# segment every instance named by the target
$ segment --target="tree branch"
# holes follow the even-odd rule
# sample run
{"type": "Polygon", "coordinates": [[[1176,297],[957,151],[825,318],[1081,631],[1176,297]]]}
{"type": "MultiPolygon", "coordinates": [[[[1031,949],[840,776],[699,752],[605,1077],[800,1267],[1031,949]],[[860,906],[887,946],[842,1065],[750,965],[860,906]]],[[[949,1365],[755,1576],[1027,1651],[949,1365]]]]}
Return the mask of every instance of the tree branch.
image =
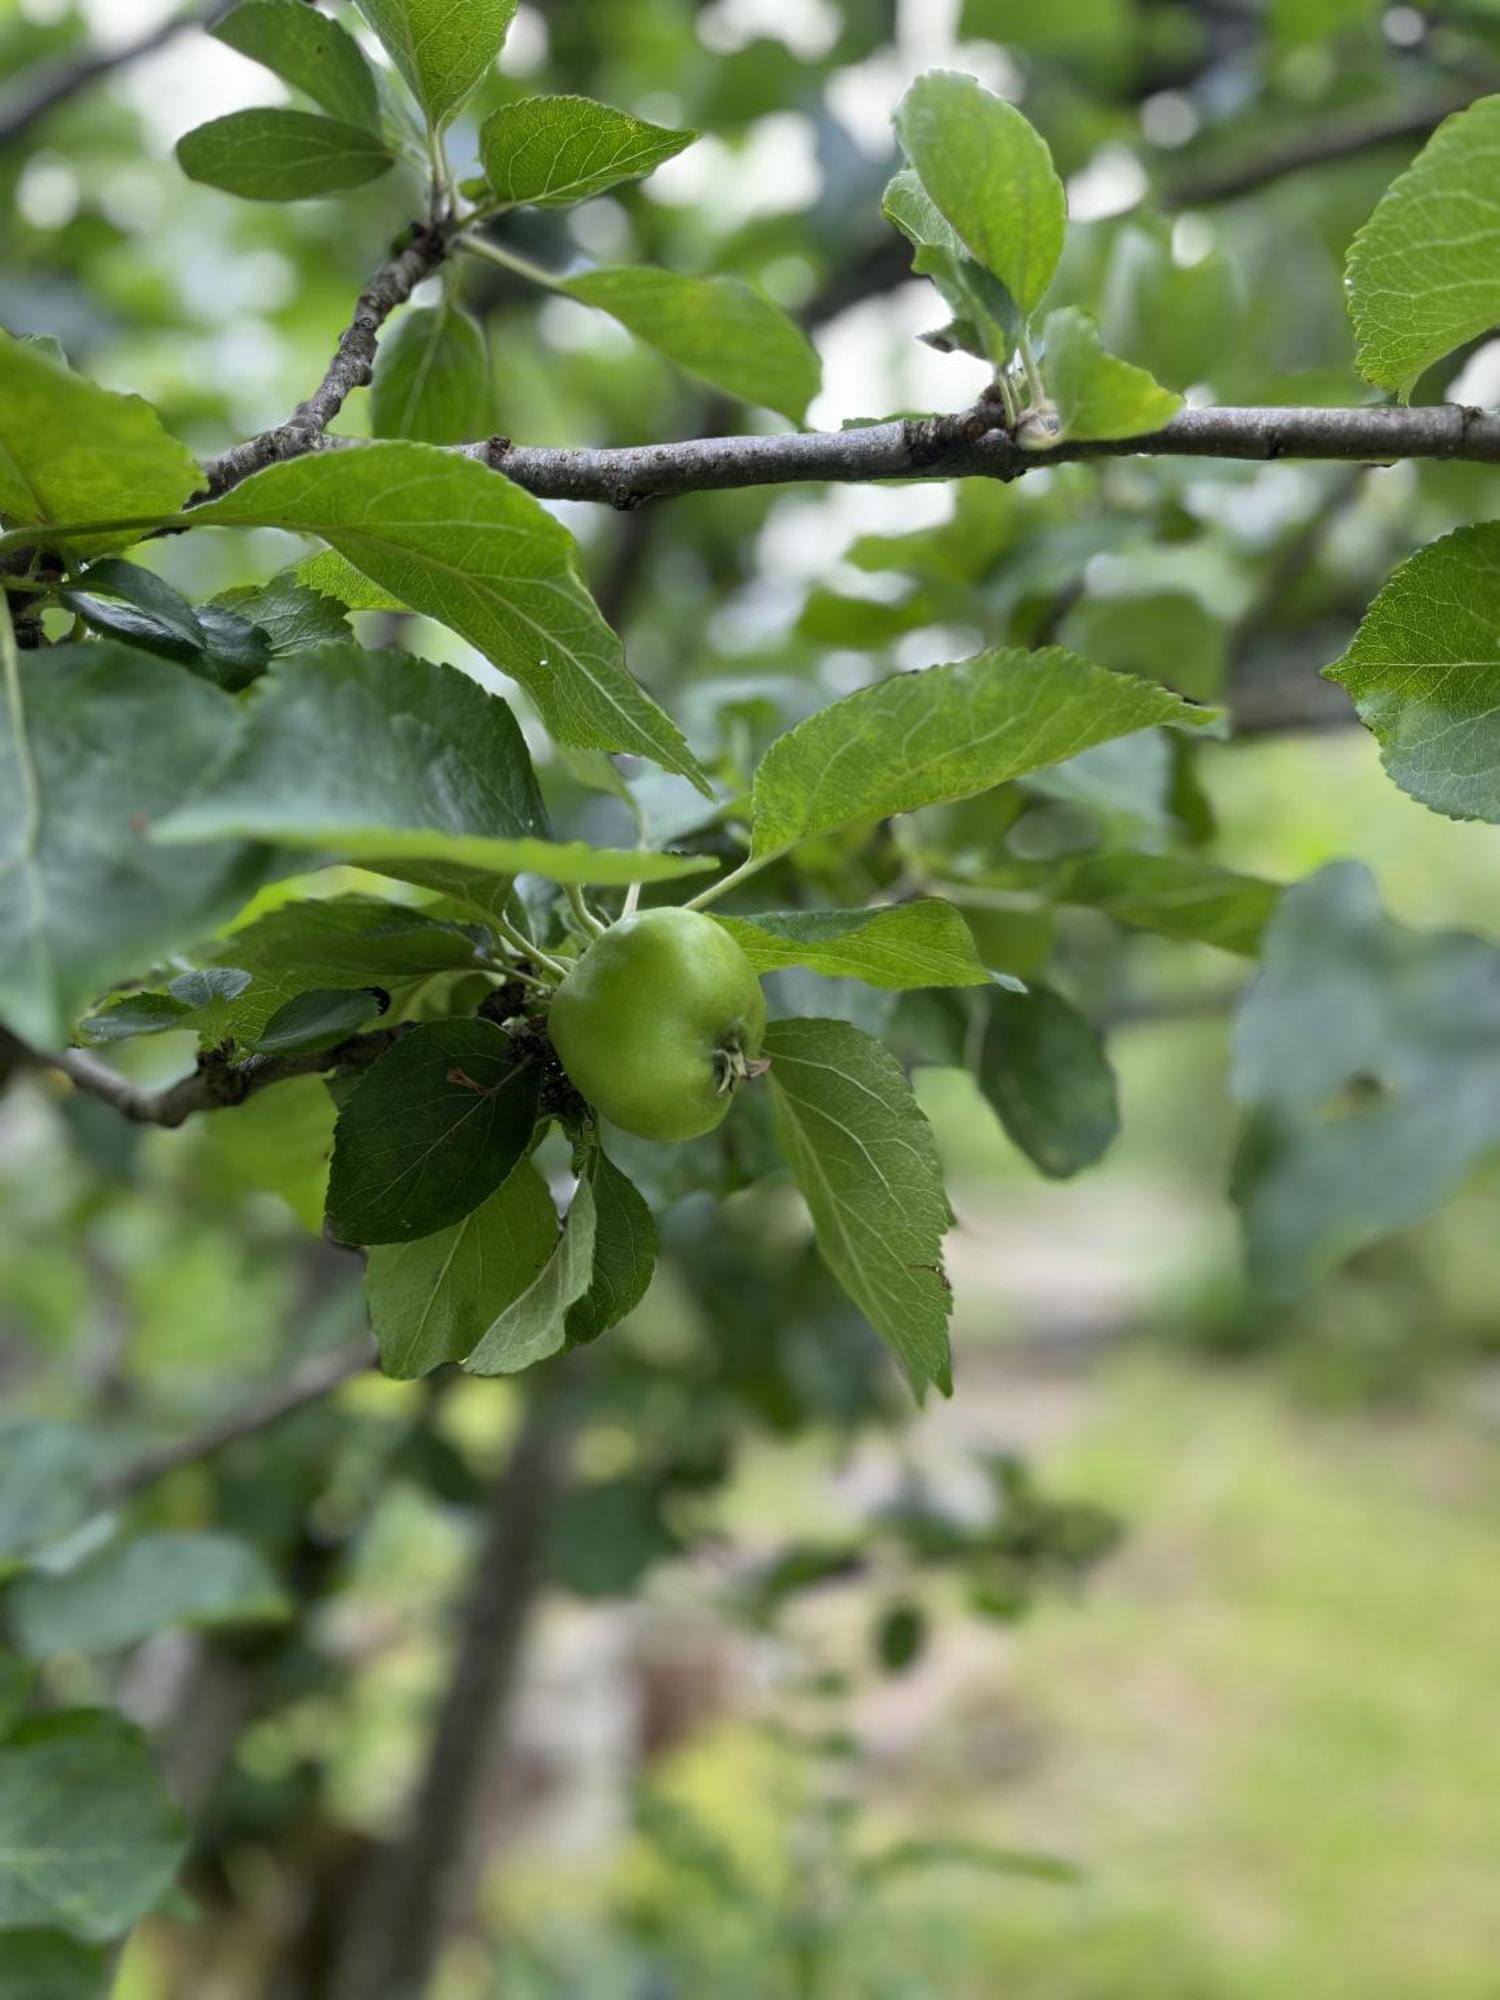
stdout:
{"type": "Polygon", "coordinates": [[[448,251],[452,224],[442,219],[413,225],[403,246],[395,251],[362,291],[321,383],[284,423],[228,450],[207,464],[208,494],[215,497],[264,467],[318,448],[350,393],[371,381],[381,327],[389,317],[442,262],[448,251]]]}
{"type": "Polygon", "coordinates": [[[417,2000],[429,1992],[439,1957],[461,1914],[482,1804],[490,1788],[514,1696],[526,1630],[543,1583],[542,1554],[548,1527],[565,1482],[566,1445],[574,1401],[564,1368],[560,1386],[555,1363],[545,1380],[532,1385],[520,1430],[485,1507],[457,1651],[408,1828],[398,1842],[370,1867],[332,1985],[334,2000],[417,2000]]]}
{"type": "Polygon", "coordinates": [[[1447,116],[1465,108],[1494,85],[1493,81],[1478,88],[1452,92],[1419,103],[1329,115],[1292,132],[1277,144],[1185,172],[1168,181],[1157,196],[1161,207],[1180,209],[1234,199],[1286,176],[1401,142],[1425,140],[1447,116]]]}
{"type": "Polygon", "coordinates": [[[357,1375],[370,1370],[376,1358],[371,1340],[366,1336],[307,1358],[280,1382],[188,1436],[164,1442],[98,1479],[96,1490],[102,1498],[119,1499],[131,1495],[172,1471],[212,1456],[231,1445],[260,1432],[326,1396],[357,1375]]]}
{"type": "Polygon", "coordinates": [[[113,51],[95,51],[49,66],[31,89],[0,108],[0,150],[26,137],[51,112],[95,82],[155,52],[188,28],[210,28],[229,12],[236,0],[211,0],[209,5],[167,19],[141,36],[113,51]]]}
{"type": "Polygon", "coordinates": [[[53,1055],[38,1052],[0,1028],[0,1039],[10,1059],[34,1068],[55,1070],[68,1077],[77,1089],[99,1097],[130,1121],[174,1129],[199,1112],[237,1105],[266,1087],[300,1076],[366,1066],[389,1048],[397,1037],[397,1029],[379,1030],[353,1037],[331,1049],[234,1061],[214,1051],[204,1052],[191,1074],[157,1090],[142,1088],[85,1049],[69,1049],[53,1055]]]}
{"type": "Polygon", "coordinates": [[[776,483],[857,482],[979,476],[1010,480],[1048,464],[1106,457],[1191,456],[1255,460],[1295,458],[1381,464],[1408,457],[1500,462],[1500,417],[1455,404],[1409,408],[1381,405],[1351,408],[1298,407],[1185,409],[1160,430],[1127,439],[1066,441],[1047,450],[1027,450],[999,429],[975,437],[972,414],[908,419],[832,433],[809,432],[710,438],[615,449],[525,447],[503,438],[458,448],[543,498],[601,501],[625,510],[651,498],[776,483]]]}

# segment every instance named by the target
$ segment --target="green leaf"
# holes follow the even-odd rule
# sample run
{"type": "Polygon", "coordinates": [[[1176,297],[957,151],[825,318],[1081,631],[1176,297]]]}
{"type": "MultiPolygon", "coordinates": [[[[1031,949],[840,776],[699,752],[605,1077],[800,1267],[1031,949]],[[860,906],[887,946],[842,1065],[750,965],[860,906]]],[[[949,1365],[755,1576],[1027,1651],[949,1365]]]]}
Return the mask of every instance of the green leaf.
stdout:
{"type": "Polygon", "coordinates": [[[75,585],[58,589],[62,601],[107,634],[182,659],[206,648],[206,635],[191,604],[163,579],[148,570],[118,558],[106,558],[89,566],[75,585]],[[106,602],[94,608],[94,600],[102,597],[106,602]],[[109,623],[113,599],[113,616],[121,622],[109,623]]]}
{"type": "Polygon", "coordinates": [[[898,1062],[883,1045],[840,1020],[796,1019],[771,1023],[766,1039],[777,1139],[807,1203],[822,1256],[843,1288],[897,1354],[919,1396],[929,1382],[951,1394],[951,1366],[946,1329],[952,1298],[942,1264],[942,1241],[951,1220],[933,1135],[898,1062]]]}
{"type": "Polygon", "coordinates": [[[433,127],[444,125],[485,76],[502,48],[518,0],[357,0],[361,9],[433,127]]]}
{"type": "Polygon", "coordinates": [[[252,1045],[258,1054],[275,1054],[332,1049],[370,1025],[385,1009],[380,995],[370,989],[313,989],[297,994],[275,1011],[252,1045]]]}
{"type": "Polygon", "coordinates": [[[227,697],[166,662],[112,643],[89,643],[23,654],[0,703],[0,1015],[21,1037],[43,1048],[63,1046],[86,1001],[209,931],[253,890],[262,865],[258,856],[238,846],[168,850],[153,845],[149,832],[222,757],[231,741],[236,709],[227,697]]]}
{"type": "Polygon", "coordinates": [[[972,76],[942,70],[928,72],[914,82],[897,107],[894,120],[898,137],[926,192],[975,258],[1005,286],[1024,319],[1029,319],[1049,287],[1061,253],[1066,227],[1066,198],[1046,144],[1017,108],[982,87],[972,76]]]}
{"type": "Polygon", "coordinates": [[[95,1044],[107,1044],[143,1036],[179,1030],[185,1026],[192,1009],[166,992],[147,991],[122,995],[83,1020],[79,1027],[84,1039],[95,1044]]]}
{"type": "Polygon", "coordinates": [[[376,438],[409,438],[437,445],[456,444],[482,436],[490,429],[493,415],[493,391],[484,335],[476,320],[446,301],[436,306],[408,310],[380,342],[371,389],[371,430],[376,438]]]}
{"type": "Polygon", "coordinates": [[[659,1247],[658,1232],[650,1208],[629,1178],[595,1145],[585,1173],[594,1197],[595,1219],[593,1266],[588,1290],[566,1311],[566,1345],[570,1347],[590,1342],[623,1319],[640,1301],[650,1284],[659,1247]]]}
{"type": "Polygon", "coordinates": [[[1427,367],[1500,322],[1500,197],[1495,188],[1494,160],[1500,144],[1500,95],[1485,97],[1443,121],[1410,168],[1393,182],[1351,244],[1346,270],[1346,289],[1357,342],[1357,364],[1367,379],[1407,399],[1427,367]]]}
{"type": "Polygon", "coordinates": [[[1227,669],[1229,632],[1226,620],[1207,609],[1199,597],[1184,590],[1148,590],[1140,594],[1085,597],[1067,616],[1060,637],[1069,648],[1109,668],[1160,681],[1194,701],[1213,702],[1222,694],[1227,669]]]}
{"type": "Polygon", "coordinates": [[[1232,1083],[1249,1114],[1234,1177],[1234,1196],[1242,1211],[1251,1277],[1274,1296],[1293,1296],[1356,1251],[1429,1213],[1500,1147],[1500,1094],[1493,1051],[1500,1042],[1500,950],[1476,936],[1408,931],[1383,916],[1373,878],[1361,865],[1340,862],[1287,889],[1266,932],[1260,970],[1236,1020],[1232,1083]]]}
{"type": "Polygon", "coordinates": [[[496,1191],[457,1224],[414,1242],[374,1247],[368,1257],[366,1285],[371,1321],[379,1344],[381,1366],[386,1376],[412,1380],[443,1364],[461,1362],[475,1348],[499,1314],[532,1286],[551,1259],[558,1243],[557,1216],[546,1185],[529,1161],[522,1161],[496,1191]]]}
{"type": "Polygon", "coordinates": [[[64,1574],[35,1573],[23,1577],[9,1592],[9,1607],[21,1652],[35,1659],[61,1652],[104,1653],[130,1647],[158,1632],[181,1626],[200,1628],[280,1621],[290,1606],[258,1550],[242,1540],[223,1534],[163,1532],[143,1535],[107,1548],[64,1574]]]}
{"type": "Polygon", "coordinates": [[[186,1850],[186,1829],[153,1767],[139,1732],[118,1716],[100,1711],[62,1711],[25,1725],[0,1746],[0,1926],[55,1928],[92,1943],[122,1936],[166,1891],[186,1850]]]}
{"type": "Polygon", "coordinates": [[[643,178],[691,144],[698,134],[651,124],[580,95],[523,98],[494,112],[480,130],[480,150],[484,171],[495,194],[505,205],[564,206],[591,198],[619,184],[643,178]]]}
{"type": "Polygon", "coordinates": [[[1196,856],[1119,853],[1096,855],[1058,865],[1045,882],[1046,891],[1055,901],[1097,909],[1121,924],[1183,942],[1201,942],[1245,956],[1257,956],[1263,931],[1282,892],[1279,884],[1232,871],[1196,856]]]}
{"type": "Polygon", "coordinates": [[[564,1225],[546,1265],[526,1290],[498,1313],[463,1364],[468,1372],[482,1375],[513,1374],[560,1350],[567,1343],[569,1312],[589,1294],[594,1268],[597,1211],[593,1186],[589,1178],[579,1180],[564,1225]]]}
{"type": "Polygon", "coordinates": [[[485,1020],[456,1018],[422,1024],[410,1030],[367,1071],[339,1113],[328,1200],[329,1223],[341,1241],[358,1244],[405,1243],[446,1228],[466,1216],[503,1182],[529,1148],[537,1116],[540,1077],[536,1065],[520,1058],[505,1031],[485,1020]]]}
{"type": "Polygon", "coordinates": [[[355,126],[379,127],[379,102],[374,76],[357,43],[343,28],[300,0],[244,0],[210,31],[216,39],[265,67],[314,100],[326,112],[355,126]]]}
{"type": "Polygon", "coordinates": [[[108,1962],[104,1949],[87,1946],[52,1930],[28,1929],[0,1932],[0,2000],[100,2000],[106,1989],[108,1962]]]}
{"type": "Polygon", "coordinates": [[[232,933],[220,950],[255,974],[253,992],[273,994],[271,1012],[296,992],[317,988],[380,985],[396,995],[435,974],[476,969],[479,931],[374,897],[351,896],[288,902],[232,933]]]}
{"type": "MultiPolygon", "coordinates": [[[[347,641],[351,636],[344,605],[300,581],[290,572],[282,571],[263,585],[242,586],[221,594],[214,603],[245,618],[266,635],[273,657],[305,651],[323,643],[347,641]]],[[[303,5],[305,0],[289,0],[289,4],[303,5]]]]}
{"type": "Polygon", "coordinates": [[[1053,990],[1037,984],[1024,993],[996,990],[992,995],[978,1073],[980,1086],[1011,1139],[1044,1174],[1063,1179],[1096,1162],[1119,1132],[1119,1115],[1115,1080],[1098,1033],[1082,1014],[1053,990]]]}
{"type": "Polygon", "coordinates": [[[897,905],[840,911],[791,911],[719,919],[742,947],[758,974],[796,965],[829,977],[851,977],[887,989],[989,985],[992,977],[978,957],[970,931],[958,909],[940,899],[928,898],[897,905]]]}
{"type": "Polygon", "coordinates": [[[753,855],[769,858],[816,834],[974,794],[1078,754],[1087,748],[1156,724],[1197,725],[1213,719],[1213,711],[1195,707],[1161,687],[1106,670],[1057,646],[1033,653],[1016,650],[988,651],[965,661],[901,675],[861,690],[818,712],[776,740],[755,773],[753,855]]]}
{"type": "Polygon", "coordinates": [[[321,1077],[309,1076],[286,1080],[200,1122],[195,1127],[200,1154],[215,1182],[234,1192],[262,1189],[283,1199],[304,1228],[316,1236],[321,1234],[337,1116],[332,1096],[321,1077]]]}
{"type": "Polygon", "coordinates": [[[1453,818],[1500,821],[1500,522],[1465,526],[1417,551],[1392,574],[1370,605],[1347,652],[1324,673],[1347,689],[1361,718],[1380,744],[1382,761],[1393,782],[1422,803],[1453,818]]]}
{"type": "MultiPolygon", "coordinates": [[[[333,549],[325,549],[295,564],[291,572],[298,583],[338,603],[344,611],[372,610],[401,614],[411,609],[391,591],[375,583],[333,549]]],[[[336,636],[346,637],[347,631],[336,636]]]]}
{"type": "Polygon", "coordinates": [[[1216,379],[1225,360],[1236,354],[1243,312],[1233,264],[1217,250],[1190,264],[1178,263],[1172,252],[1170,225],[1126,225],[1116,236],[1105,277],[1100,316],[1102,338],[1110,351],[1143,368],[1174,390],[1216,379]]]}
{"type": "Polygon", "coordinates": [[[237,747],[198,796],[155,829],[165,844],[242,837],[341,856],[466,899],[487,911],[504,902],[510,877],[523,870],[566,881],[606,884],[675,879],[713,865],[704,859],[554,842],[523,737],[509,706],[457,669],[393,652],[369,653],[350,643],[279,661],[246,704],[237,747]]]}
{"type": "Polygon", "coordinates": [[[234,112],[191,130],[176,144],[177,159],[187,178],[248,199],[284,202],[320,197],[361,186],[385,174],[396,161],[379,136],[365,127],[286,107],[264,107],[234,112]]]}
{"type": "Polygon", "coordinates": [[[1159,385],[1146,371],[1104,352],[1094,320],[1073,307],[1049,313],[1044,324],[1044,380],[1057,409],[1061,427],[1058,439],[1111,439],[1133,436],[1161,428],[1182,406],[1182,396],[1159,385]]]}
{"type": "Polygon", "coordinates": [[[926,191],[914,169],[907,168],[895,175],[885,188],[881,213],[905,234],[914,247],[913,271],[931,279],[958,326],[972,328],[977,338],[959,343],[983,357],[1003,365],[1015,351],[1022,322],[1014,301],[1004,285],[969,255],[958,235],[926,191]]]}
{"type": "Polygon", "coordinates": [[[95,1449],[85,1430],[72,1424],[36,1419],[15,1419],[0,1426],[0,1563],[25,1555],[72,1532],[90,1511],[95,1449]]]}
{"type": "Polygon", "coordinates": [[[451,626],[526,690],[557,740],[578,747],[628,751],[651,759],[707,788],[706,779],[677,727],[627,674],[618,638],[607,626],[577,575],[575,544],[566,530],[529,494],[474,461],[414,442],[388,441],[274,465],[193,514],[197,524],[278,526],[318,536],[404,603],[451,626]]]}
{"type": "MultiPolygon", "coordinates": [[[[203,483],[203,473],[187,449],[167,432],[155,410],[140,398],[110,392],[76,374],[35,346],[0,333],[0,512],[13,524],[84,522],[122,518],[170,519],[203,483]]],[[[122,534],[69,538],[75,554],[115,546],[132,538],[122,534]]]]}
{"type": "Polygon", "coordinates": [[[610,315],[685,370],[751,404],[761,405],[800,423],[821,382],[821,366],[816,350],[787,314],[740,280],[724,277],[694,278],[662,270],[640,267],[595,270],[561,282],[557,289],[610,315]]]}

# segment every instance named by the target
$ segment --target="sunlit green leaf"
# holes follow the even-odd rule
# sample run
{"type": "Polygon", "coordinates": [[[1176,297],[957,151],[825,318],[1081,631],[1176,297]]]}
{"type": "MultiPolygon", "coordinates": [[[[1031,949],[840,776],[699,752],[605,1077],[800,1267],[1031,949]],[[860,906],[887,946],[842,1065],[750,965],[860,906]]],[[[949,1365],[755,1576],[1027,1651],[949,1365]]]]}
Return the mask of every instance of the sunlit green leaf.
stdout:
{"type": "Polygon", "coordinates": [[[499,1311],[463,1365],[471,1373],[487,1375],[516,1373],[565,1346],[570,1312],[587,1298],[593,1278],[597,1217],[594,1189],[589,1178],[579,1180],[564,1225],[546,1265],[525,1291],[499,1311]]]}
{"type": "Polygon", "coordinates": [[[628,675],[618,639],[604,621],[579,578],[573,537],[534,498],[471,459],[418,443],[394,440],[273,465],[193,514],[198,524],[278,526],[316,535],[411,607],[451,626],[524,687],[559,742],[636,753],[706,784],[678,728],[628,675]]]}
{"type": "Polygon", "coordinates": [[[507,205],[563,206],[585,200],[621,183],[641,179],[690,144],[697,135],[652,124],[585,97],[560,95],[523,99],[496,110],[481,128],[480,147],[484,171],[497,198],[507,205]]]}
{"type": "Polygon", "coordinates": [[[852,977],[888,989],[989,985],[991,976],[977,955],[972,935],[960,912],[951,904],[933,897],[907,903],[839,911],[790,911],[720,918],[760,973],[796,964],[830,977],[852,977]]]}
{"type": "Polygon", "coordinates": [[[1046,144],[1020,111],[967,75],[935,69],[916,79],[894,113],[897,135],[926,192],[976,259],[1004,285],[1028,320],[1049,288],[1061,252],[1066,226],[1066,198],[1046,144]]]}
{"type": "Polygon", "coordinates": [[[1393,182],[1354,239],[1347,261],[1346,286],[1358,347],[1358,366],[1368,379],[1407,398],[1429,365],[1500,323],[1500,197],[1493,168],[1500,143],[1500,95],[1486,97],[1443,121],[1411,167],[1393,182]]]}
{"type": "Polygon", "coordinates": [[[1182,396],[1159,385],[1146,371],[1104,352],[1094,321],[1075,308],[1050,312],[1043,326],[1043,377],[1060,419],[1060,439],[1109,439],[1129,437],[1160,428],[1182,407],[1182,396]]]}
{"type": "Polygon", "coordinates": [[[821,366],[815,349],[788,315],[740,280],[726,277],[695,278],[668,271],[645,268],[600,269],[562,282],[559,288],[578,300],[605,311],[683,368],[748,403],[760,404],[800,423],[821,382],[821,366]]]}
{"type": "Polygon", "coordinates": [[[447,121],[483,79],[499,53],[516,10],[517,0],[360,0],[358,4],[431,123],[438,127],[447,121]]]}

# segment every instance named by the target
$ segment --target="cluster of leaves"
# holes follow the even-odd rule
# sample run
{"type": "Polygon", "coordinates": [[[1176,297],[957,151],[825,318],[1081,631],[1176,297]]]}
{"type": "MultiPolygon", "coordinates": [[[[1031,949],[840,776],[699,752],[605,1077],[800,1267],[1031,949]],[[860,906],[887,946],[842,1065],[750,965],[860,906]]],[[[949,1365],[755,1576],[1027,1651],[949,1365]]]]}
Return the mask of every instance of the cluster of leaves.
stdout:
{"type": "MultiPolygon", "coordinates": [[[[1227,488],[1122,470],[1116,507],[1099,508],[1093,472],[1058,467],[1037,495],[972,483],[947,524],[854,543],[844,588],[811,591],[775,677],[705,673],[670,712],[631,675],[556,517],[459,447],[495,420],[486,342],[449,264],[440,304],[407,308],[381,340],[367,412],[374,442],[271,466],[207,503],[203,470],[150,406],[96,386],[39,341],[0,339],[0,555],[20,648],[5,647],[0,715],[0,1020],[45,1055],[77,1040],[136,1071],[160,1033],[194,1035],[206,1074],[282,1080],[208,1116],[204,1150],[367,1255],[368,1306],[388,1374],[508,1373],[599,1335],[631,1313],[665,1244],[721,1333],[729,1357],[695,1386],[772,1424],[881,1408],[851,1311],[798,1266],[779,1289],[707,1205],[791,1169],[830,1271],[919,1387],[949,1384],[942,1175],[908,1070],[967,1067],[1017,1146],[1046,1174],[1069,1175],[1101,1157],[1119,1126],[1114,1075],[1077,995],[1091,992],[1086,938],[1115,930],[1261,962],[1236,1028],[1235,1092],[1247,1112],[1234,1183],[1258,1280],[1288,1292],[1446,1196],[1495,1148],[1493,947],[1400,930],[1349,867],[1286,890],[1210,859],[1211,813],[1195,768],[1239,639],[1220,599],[1265,569],[1265,549],[1234,545],[1227,488]],[[709,1140],[669,1150],[601,1129],[569,1091],[546,1045],[547,997],[596,932],[640,896],[715,901],[732,870],[722,922],[772,988],[771,1071],[709,1140]],[[288,570],[195,603],[122,550],[165,526],[283,530],[323,544],[288,570]],[[489,682],[363,637],[363,612],[431,619],[518,686],[561,754],[544,760],[489,682]],[[823,706],[822,652],[883,654],[935,628],[977,635],[971,657],[881,678],[823,706]],[[333,893],[290,872],[337,861],[365,871],[333,893]],[[1130,588],[1075,588],[1095,556],[1130,588]]],[[[692,138],[571,93],[499,103],[478,124],[479,175],[454,186],[442,135],[493,67],[511,0],[366,0],[390,67],[302,0],[243,0],[215,31],[317,106],[236,113],[188,136],[179,157],[192,178],[251,199],[298,200],[408,171],[471,264],[601,310],[695,378],[799,422],[819,384],[817,356],[788,316],[738,276],[690,277],[647,262],[554,277],[491,231],[518,210],[527,226],[649,174],[692,138]]],[[[938,72],[913,84],[896,116],[906,160],[883,204],[951,316],[936,340],[993,370],[992,413],[1040,455],[1057,439],[1125,439],[1168,422],[1188,386],[1254,384],[1262,345],[1353,393],[1319,298],[1263,282],[1288,262],[1282,228],[1225,227],[1234,252],[1185,261],[1166,223],[1143,212],[1107,230],[1070,229],[1049,148],[1019,111],[967,78],[938,72]]],[[[0,1451],[0,1548],[20,1665],[0,1688],[8,1725],[42,1657],[118,1651],[163,1628],[284,1621],[287,1598],[249,1540],[157,1524],[132,1537],[98,1514],[88,1432],[28,1423],[0,1451]]],[[[162,1896],[184,1839],[135,1732],[110,1714],[78,1710],[18,1724],[1,1745],[0,1927],[20,1973],[61,1993],[98,1983],[101,1947],[162,1896]],[[80,1887],[79,1824],[93,1823],[100,1852],[80,1887]]],[[[1405,791],[1454,817],[1498,818],[1496,526],[1462,524],[1396,569],[1335,668],[1405,791]]],[[[1500,316],[1500,219],[1483,182],[1497,99],[1448,121],[1359,232],[1347,271],[1360,368],[1401,396],[1500,316]]],[[[580,1490],[556,1531],[552,1574],[589,1593],[628,1588],[676,1539],[673,1504],[723,1461],[727,1436],[674,1402],[676,1429],[710,1436],[580,1490]]],[[[1050,1564],[1075,1568],[1099,1548],[1099,1526],[1012,1492],[989,1533],[945,1543],[925,1515],[893,1532],[905,1555],[950,1564],[1008,1614],[1050,1564]]],[[[1054,65],[1125,62],[1124,8],[1071,44],[1063,6],[1025,25],[1065,166],[1081,164],[1102,114],[1080,115],[1054,65]]],[[[653,610],[636,660],[711,651],[694,592],[653,610]]],[[[726,507],[697,523],[705,572],[731,579],[757,520],[726,507]]],[[[880,1629],[889,1665],[913,1658],[922,1622],[903,1596],[880,1629]]],[[[1419,518],[1451,528],[1467,490],[1438,467],[1419,518]]],[[[1014,7],[969,0],[966,33],[1017,36],[1014,7]]],[[[1320,574],[1313,644],[1349,607],[1320,574]]],[[[655,1406],[640,1384],[617,1405],[639,1432],[655,1406]]],[[[848,29],[841,56],[859,60],[880,35],[848,29]]],[[[1338,206],[1315,226],[1343,249],[1338,206]]]]}

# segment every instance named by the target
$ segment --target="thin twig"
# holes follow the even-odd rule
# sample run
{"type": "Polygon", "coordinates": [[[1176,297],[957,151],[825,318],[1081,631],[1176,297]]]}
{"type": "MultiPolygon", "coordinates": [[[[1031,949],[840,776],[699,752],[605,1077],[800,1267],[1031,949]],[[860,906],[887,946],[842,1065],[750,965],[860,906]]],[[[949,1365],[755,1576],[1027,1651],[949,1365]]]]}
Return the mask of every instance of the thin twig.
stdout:
{"type": "Polygon", "coordinates": [[[148,1090],[126,1078],[88,1050],[73,1048],[53,1054],[36,1051],[0,1028],[0,1040],[13,1059],[37,1069],[61,1072],[80,1090],[102,1099],[130,1121],[175,1129],[195,1113],[238,1105],[269,1086],[300,1076],[364,1067],[384,1053],[396,1039],[398,1030],[375,1030],[349,1039],[331,1049],[234,1060],[211,1051],[203,1054],[191,1074],[165,1087],[148,1090]]]}
{"type": "Polygon", "coordinates": [[[1287,176],[1404,141],[1425,140],[1445,118],[1465,107],[1494,86],[1493,80],[1477,89],[1468,89],[1414,104],[1326,115],[1289,133],[1277,143],[1195,169],[1191,167],[1167,182],[1158,195],[1159,206],[1178,210],[1237,198],[1287,176]]]}
{"type": "Polygon", "coordinates": [[[449,247],[449,226],[439,220],[412,225],[404,245],[395,251],[362,291],[321,383],[284,423],[228,450],[206,466],[207,492],[214,497],[266,466],[316,450],[351,392],[371,382],[380,330],[388,318],[443,261],[449,247]]]}
{"type": "Polygon", "coordinates": [[[179,1468],[209,1458],[233,1444],[257,1434],[332,1393],[344,1383],[371,1368],[375,1359],[375,1349],[368,1335],[307,1358],[278,1383],[195,1432],[152,1448],[97,1480],[99,1497],[120,1500],[179,1468]]]}
{"type": "Polygon", "coordinates": [[[230,11],[236,0],[211,0],[209,5],[168,19],[113,51],[94,51],[51,65],[0,111],[0,149],[28,136],[33,128],[50,113],[94,83],[156,52],[188,28],[211,28],[230,11]]]}

